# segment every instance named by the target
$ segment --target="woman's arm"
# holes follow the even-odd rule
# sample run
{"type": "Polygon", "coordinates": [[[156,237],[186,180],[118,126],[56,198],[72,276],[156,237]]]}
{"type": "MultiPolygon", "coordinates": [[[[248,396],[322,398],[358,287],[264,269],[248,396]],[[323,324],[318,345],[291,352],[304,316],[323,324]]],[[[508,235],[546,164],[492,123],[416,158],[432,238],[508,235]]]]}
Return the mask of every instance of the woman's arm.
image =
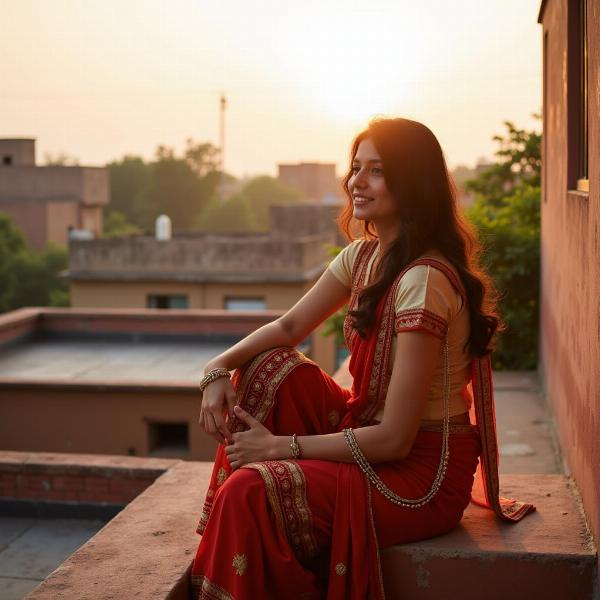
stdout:
{"type": "MultiPolygon", "coordinates": [[[[437,362],[440,358],[441,339],[423,331],[406,331],[399,334],[392,373],[387,393],[383,420],[380,424],[354,429],[355,437],[368,462],[375,463],[401,459],[407,456],[414,442],[437,362]]],[[[225,449],[234,468],[254,461],[289,458],[293,455],[290,446],[292,436],[274,436],[256,420],[238,407],[238,416],[250,426],[249,431],[233,434],[233,443],[225,449]]],[[[342,432],[322,435],[298,436],[303,458],[327,460],[342,462],[354,462],[342,432]]]]}
{"type": "Polygon", "coordinates": [[[241,366],[250,359],[265,350],[279,346],[295,346],[323,321],[341,307],[348,301],[350,290],[343,285],[327,268],[310,290],[293,306],[283,315],[274,321],[263,326],[253,332],[224,352],[208,362],[204,369],[205,374],[210,370],[217,367],[224,367],[231,370],[241,366]]]}
{"type": "MultiPolygon", "coordinates": [[[[228,370],[232,370],[242,365],[262,351],[279,346],[295,346],[301,341],[320,323],[348,301],[350,290],[339,281],[327,268],[314,285],[297,303],[278,319],[261,327],[207,363],[204,369],[205,374],[215,367],[224,367],[228,370]]],[[[226,406],[232,412],[235,401],[235,392],[230,381],[225,378],[219,378],[207,386],[203,393],[199,419],[199,423],[202,429],[221,443],[231,439],[231,434],[224,420],[224,414],[226,406]]]]}

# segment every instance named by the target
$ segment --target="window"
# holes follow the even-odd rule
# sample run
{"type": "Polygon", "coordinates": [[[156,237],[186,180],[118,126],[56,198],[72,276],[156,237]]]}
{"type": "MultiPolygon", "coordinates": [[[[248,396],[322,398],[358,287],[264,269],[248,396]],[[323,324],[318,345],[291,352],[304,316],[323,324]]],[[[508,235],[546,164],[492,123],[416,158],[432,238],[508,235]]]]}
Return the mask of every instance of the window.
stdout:
{"type": "Polygon", "coordinates": [[[185,295],[147,295],[147,308],[172,309],[184,309],[188,308],[188,297],[185,295]]]}
{"type": "Polygon", "coordinates": [[[148,428],[149,454],[156,456],[185,456],[189,454],[189,448],[188,423],[172,423],[148,422],[148,428]]]}
{"type": "Polygon", "coordinates": [[[588,86],[587,0],[577,0],[569,3],[568,79],[568,184],[569,189],[575,189],[582,192],[589,192],[588,159],[588,86]]]}
{"type": "Polygon", "coordinates": [[[228,310],[266,310],[266,302],[264,297],[225,297],[224,302],[224,308],[228,310]]]}

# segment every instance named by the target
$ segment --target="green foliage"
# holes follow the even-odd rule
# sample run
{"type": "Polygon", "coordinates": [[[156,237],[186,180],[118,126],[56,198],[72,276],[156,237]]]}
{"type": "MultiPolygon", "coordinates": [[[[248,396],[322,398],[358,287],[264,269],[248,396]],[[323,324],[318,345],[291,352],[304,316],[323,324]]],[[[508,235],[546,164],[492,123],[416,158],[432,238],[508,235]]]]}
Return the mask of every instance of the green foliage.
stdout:
{"type": "Polygon", "coordinates": [[[291,204],[298,203],[302,197],[302,193],[284,184],[277,179],[267,176],[258,176],[247,182],[241,189],[240,194],[247,200],[253,211],[257,229],[260,231],[267,231],[269,228],[269,214],[270,206],[274,204],[291,204]]]}
{"type": "MultiPolygon", "coordinates": [[[[539,187],[541,174],[541,133],[516,128],[510,121],[503,121],[509,132],[506,137],[495,135],[492,139],[500,144],[500,148],[494,154],[500,159],[493,165],[481,173],[476,178],[465,182],[465,189],[473,193],[477,197],[485,198],[488,204],[499,205],[505,196],[512,194],[514,190],[523,185],[529,185],[533,187],[539,187]]],[[[537,114],[531,115],[538,120],[542,117],[537,114]]]]}
{"type": "Polygon", "coordinates": [[[23,235],[14,225],[8,216],[0,214],[0,312],[28,306],[69,306],[68,282],[60,275],[67,267],[68,260],[67,249],[58,246],[50,245],[41,253],[31,251],[26,245],[23,235]]]}
{"type": "Polygon", "coordinates": [[[484,246],[483,265],[494,281],[500,295],[499,309],[507,329],[498,336],[496,349],[493,355],[493,366],[497,369],[536,369],[537,363],[540,263],[540,209],[541,133],[517,129],[507,120],[508,136],[494,136],[501,146],[496,154],[500,159],[497,164],[480,174],[478,178],[467,182],[466,187],[475,193],[475,202],[464,212],[476,229],[484,246]]]}
{"type": "Polygon", "coordinates": [[[246,198],[238,194],[231,197],[223,201],[215,197],[200,215],[197,222],[198,229],[209,232],[216,233],[244,233],[253,232],[257,230],[255,217],[251,206],[246,198]]]}
{"type": "Polygon", "coordinates": [[[188,138],[187,147],[182,156],[177,156],[173,149],[162,145],[157,148],[154,161],[146,162],[141,157],[127,156],[108,165],[111,193],[111,202],[105,209],[106,219],[115,211],[124,214],[126,222],[146,231],[153,231],[155,220],[160,214],[167,214],[171,219],[174,231],[189,231],[201,212],[215,195],[222,180],[229,181],[234,178],[228,175],[222,175],[217,170],[219,151],[209,143],[199,144],[188,138]]]}
{"type": "Polygon", "coordinates": [[[122,160],[108,164],[107,168],[109,173],[110,187],[110,203],[105,209],[105,219],[114,211],[123,214],[127,222],[138,223],[138,198],[142,191],[148,187],[150,176],[150,166],[141,157],[131,156],[125,156],[122,160]]]}
{"type": "Polygon", "coordinates": [[[269,228],[269,214],[270,206],[274,204],[292,204],[300,201],[302,194],[277,180],[268,176],[258,176],[247,182],[239,191],[223,201],[214,198],[199,216],[196,222],[198,229],[216,233],[249,232],[266,232],[269,228]]]}
{"type": "Polygon", "coordinates": [[[488,204],[484,198],[478,199],[467,212],[467,217],[477,228],[484,247],[483,266],[492,277],[501,297],[499,309],[507,329],[499,335],[496,348],[493,354],[494,369],[535,369],[537,365],[540,259],[540,188],[525,184],[515,189],[513,194],[500,200],[497,206],[488,204]]]}
{"type": "Polygon", "coordinates": [[[104,219],[103,232],[103,237],[110,237],[134,235],[142,233],[142,230],[137,226],[128,222],[125,214],[116,210],[112,210],[104,219]]]}

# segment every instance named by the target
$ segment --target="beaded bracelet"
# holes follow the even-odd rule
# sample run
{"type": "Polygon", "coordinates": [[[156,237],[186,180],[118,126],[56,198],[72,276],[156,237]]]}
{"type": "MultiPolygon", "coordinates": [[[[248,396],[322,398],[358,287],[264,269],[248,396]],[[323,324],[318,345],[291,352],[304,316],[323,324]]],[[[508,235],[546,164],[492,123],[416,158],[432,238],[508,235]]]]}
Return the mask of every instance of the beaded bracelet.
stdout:
{"type": "Polygon", "coordinates": [[[203,378],[200,382],[199,386],[200,388],[200,392],[202,393],[208,384],[221,377],[225,376],[230,377],[229,371],[224,367],[219,367],[209,371],[203,378]]]}

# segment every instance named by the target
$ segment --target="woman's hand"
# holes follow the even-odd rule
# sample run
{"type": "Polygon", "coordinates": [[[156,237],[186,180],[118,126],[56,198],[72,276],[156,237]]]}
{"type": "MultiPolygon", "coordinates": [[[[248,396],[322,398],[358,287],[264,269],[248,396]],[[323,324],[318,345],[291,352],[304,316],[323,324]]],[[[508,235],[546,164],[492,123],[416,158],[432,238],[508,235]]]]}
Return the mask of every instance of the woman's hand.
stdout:
{"type": "Polygon", "coordinates": [[[207,385],[202,394],[202,401],[200,410],[199,421],[201,428],[218,442],[224,444],[231,439],[231,434],[225,422],[224,417],[225,411],[228,407],[230,416],[233,416],[233,408],[235,404],[235,391],[229,377],[220,377],[207,385]]]}
{"type": "Polygon", "coordinates": [[[234,433],[230,444],[225,447],[225,452],[231,466],[234,470],[246,464],[276,458],[273,453],[275,449],[277,437],[273,434],[257,420],[251,415],[238,406],[234,406],[235,415],[249,427],[248,431],[234,433]]]}

